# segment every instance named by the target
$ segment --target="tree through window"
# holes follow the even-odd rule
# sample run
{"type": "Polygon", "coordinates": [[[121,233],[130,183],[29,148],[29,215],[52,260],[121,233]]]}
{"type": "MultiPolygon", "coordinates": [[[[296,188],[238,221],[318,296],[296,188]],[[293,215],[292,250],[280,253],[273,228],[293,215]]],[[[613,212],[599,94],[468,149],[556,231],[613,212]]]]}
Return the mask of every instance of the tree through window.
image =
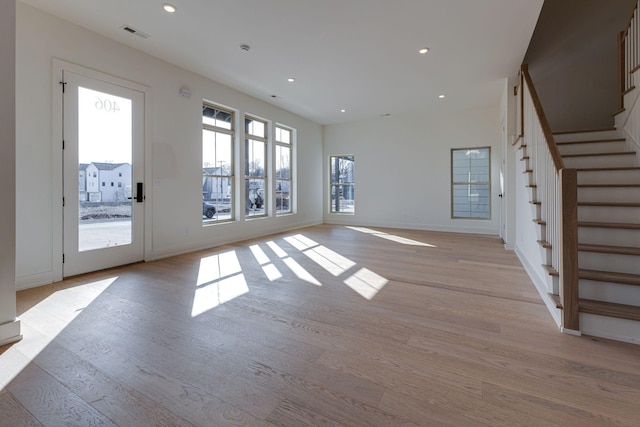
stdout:
{"type": "Polygon", "coordinates": [[[346,213],[353,214],[355,211],[355,160],[353,155],[343,155],[339,156],[330,156],[330,175],[331,213],[346,213]]]}

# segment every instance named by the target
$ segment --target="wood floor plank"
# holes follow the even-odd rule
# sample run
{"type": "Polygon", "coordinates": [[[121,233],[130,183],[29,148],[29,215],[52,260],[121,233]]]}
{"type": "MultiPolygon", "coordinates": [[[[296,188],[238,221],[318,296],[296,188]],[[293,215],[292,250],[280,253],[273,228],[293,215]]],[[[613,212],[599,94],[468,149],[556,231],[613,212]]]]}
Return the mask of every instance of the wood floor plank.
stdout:
{"type": "Polygon", "coordinates": [[[11,393],[5,390],[0,390],[0,427],[8,426],[12,427],[16,426],[27,427],[41,427],[45,425],[40,422],[25,409],[24,406],[19,403],[11,393]]]}
{"type": "Polygon", "coordinates": [[[192,426],[187,421],[175,415],[157,403],[131,388],[109,377],[85,360],[66,350],[60,345],[53,343],[46,348],[35,360],[36,364],[50,375],[60,381],[64,381],[65,386],[101,413],[107,416],[117,425],[143,425],[192,426]]]}
{"type": "Polygon", "coordinates": [[[116,426],[111,420],[96,410],[83,400],[34,364],[29,364],[10,384],[7,389],[37,420],[46,426],[60,425],[81,426],[116,426]]]}
{"type": "Polygon", "coordinates": [[[600,339],[561,335],[516,256],[505,250],[497,237],[385,228],[321,225],[150,262],[79,276],[48,286],[18,293],[18,303],[25,339],[0,351],[0,368],[11,368],[0,393],[0,425],[127,425],[263,426],[342,425],[347,426],[412,425],[497,426],[640,425],[640,346],[600,339]]]}

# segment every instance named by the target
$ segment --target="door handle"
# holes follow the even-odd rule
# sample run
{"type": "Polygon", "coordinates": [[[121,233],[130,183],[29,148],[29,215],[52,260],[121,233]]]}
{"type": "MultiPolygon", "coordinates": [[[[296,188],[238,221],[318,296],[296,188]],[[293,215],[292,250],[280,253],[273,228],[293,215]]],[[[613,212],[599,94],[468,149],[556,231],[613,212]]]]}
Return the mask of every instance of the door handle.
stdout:
{"type": "Polygon", "coordinates": [[[137,191],[136,197],[136,201],[137,203],[141,203],[145,200],[144,199],[143,183],[139,181],[136,185],[136,193],[137,191]]]}
{"type": "MultiPolygon", "coordinates": [[[[137,184],[136,182],[136,194],[135,199],[137,203],[142,203],[144,200],[144,195],[143,184],[142,182],[138,182],[137,184]]],[[[133,197],[128,197],[129,200],[133,199],[133,197]]]]}

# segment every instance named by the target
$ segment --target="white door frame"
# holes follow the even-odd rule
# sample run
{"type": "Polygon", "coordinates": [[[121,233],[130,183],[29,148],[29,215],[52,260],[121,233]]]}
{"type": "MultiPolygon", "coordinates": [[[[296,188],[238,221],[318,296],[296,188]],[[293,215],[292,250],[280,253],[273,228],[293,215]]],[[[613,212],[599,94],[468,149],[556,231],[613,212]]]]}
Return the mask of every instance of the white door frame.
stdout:
{"type": "Polygon", "coordinates": [[[51,184],[52,202],[52,278],[54,282],[63,280],[63,208],[62,204],[63,196],[63,152],[62,148],[63,132],[63,110],[62,75],[65,70],[91,78],[138,91],[144,93],[144,173],[146,204],[144,211],[144,261],[150,260],[152,251],[153,185],[151,140],[151,91],[150,87],[58,59],[53,57],[52,90],[52,157],[52,180],[51,184]]]}

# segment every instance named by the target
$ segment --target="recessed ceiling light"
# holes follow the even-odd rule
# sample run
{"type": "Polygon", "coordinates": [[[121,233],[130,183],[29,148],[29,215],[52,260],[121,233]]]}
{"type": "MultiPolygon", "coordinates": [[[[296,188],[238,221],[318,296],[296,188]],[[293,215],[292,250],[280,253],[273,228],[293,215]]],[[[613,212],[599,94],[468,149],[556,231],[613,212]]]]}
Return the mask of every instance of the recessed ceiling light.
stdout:
{"type": "Polygon", "coordinates": [[[289,82],[294,82],[295,80],[295,78],[291,77],[290,77],[286,80],[289,82]]]}
{"type": "Polygon", "coordinates": [[[437,97],[440,99],[444,99],[446,96],[445,94],[441,94],[437,97]]]}
{"type": "Polygon", "coordinates": [[[424,54],[428,53],[430,49],[427,47],[423,47],[425,48],[421,48],[419,51],[420,54],[424,54]]]}
{"type": "Polygon", "coordinates": [[[164,3],[162,6],[165,11],[169,13],[173,13],[176,12],[177,8],[173,5],[168,3],[164,3]]]}
{"type": "Polygon", "coordinates": [[[348,110],[345,109],[341,109],[340,112],[344,113],[348,110]]]}

